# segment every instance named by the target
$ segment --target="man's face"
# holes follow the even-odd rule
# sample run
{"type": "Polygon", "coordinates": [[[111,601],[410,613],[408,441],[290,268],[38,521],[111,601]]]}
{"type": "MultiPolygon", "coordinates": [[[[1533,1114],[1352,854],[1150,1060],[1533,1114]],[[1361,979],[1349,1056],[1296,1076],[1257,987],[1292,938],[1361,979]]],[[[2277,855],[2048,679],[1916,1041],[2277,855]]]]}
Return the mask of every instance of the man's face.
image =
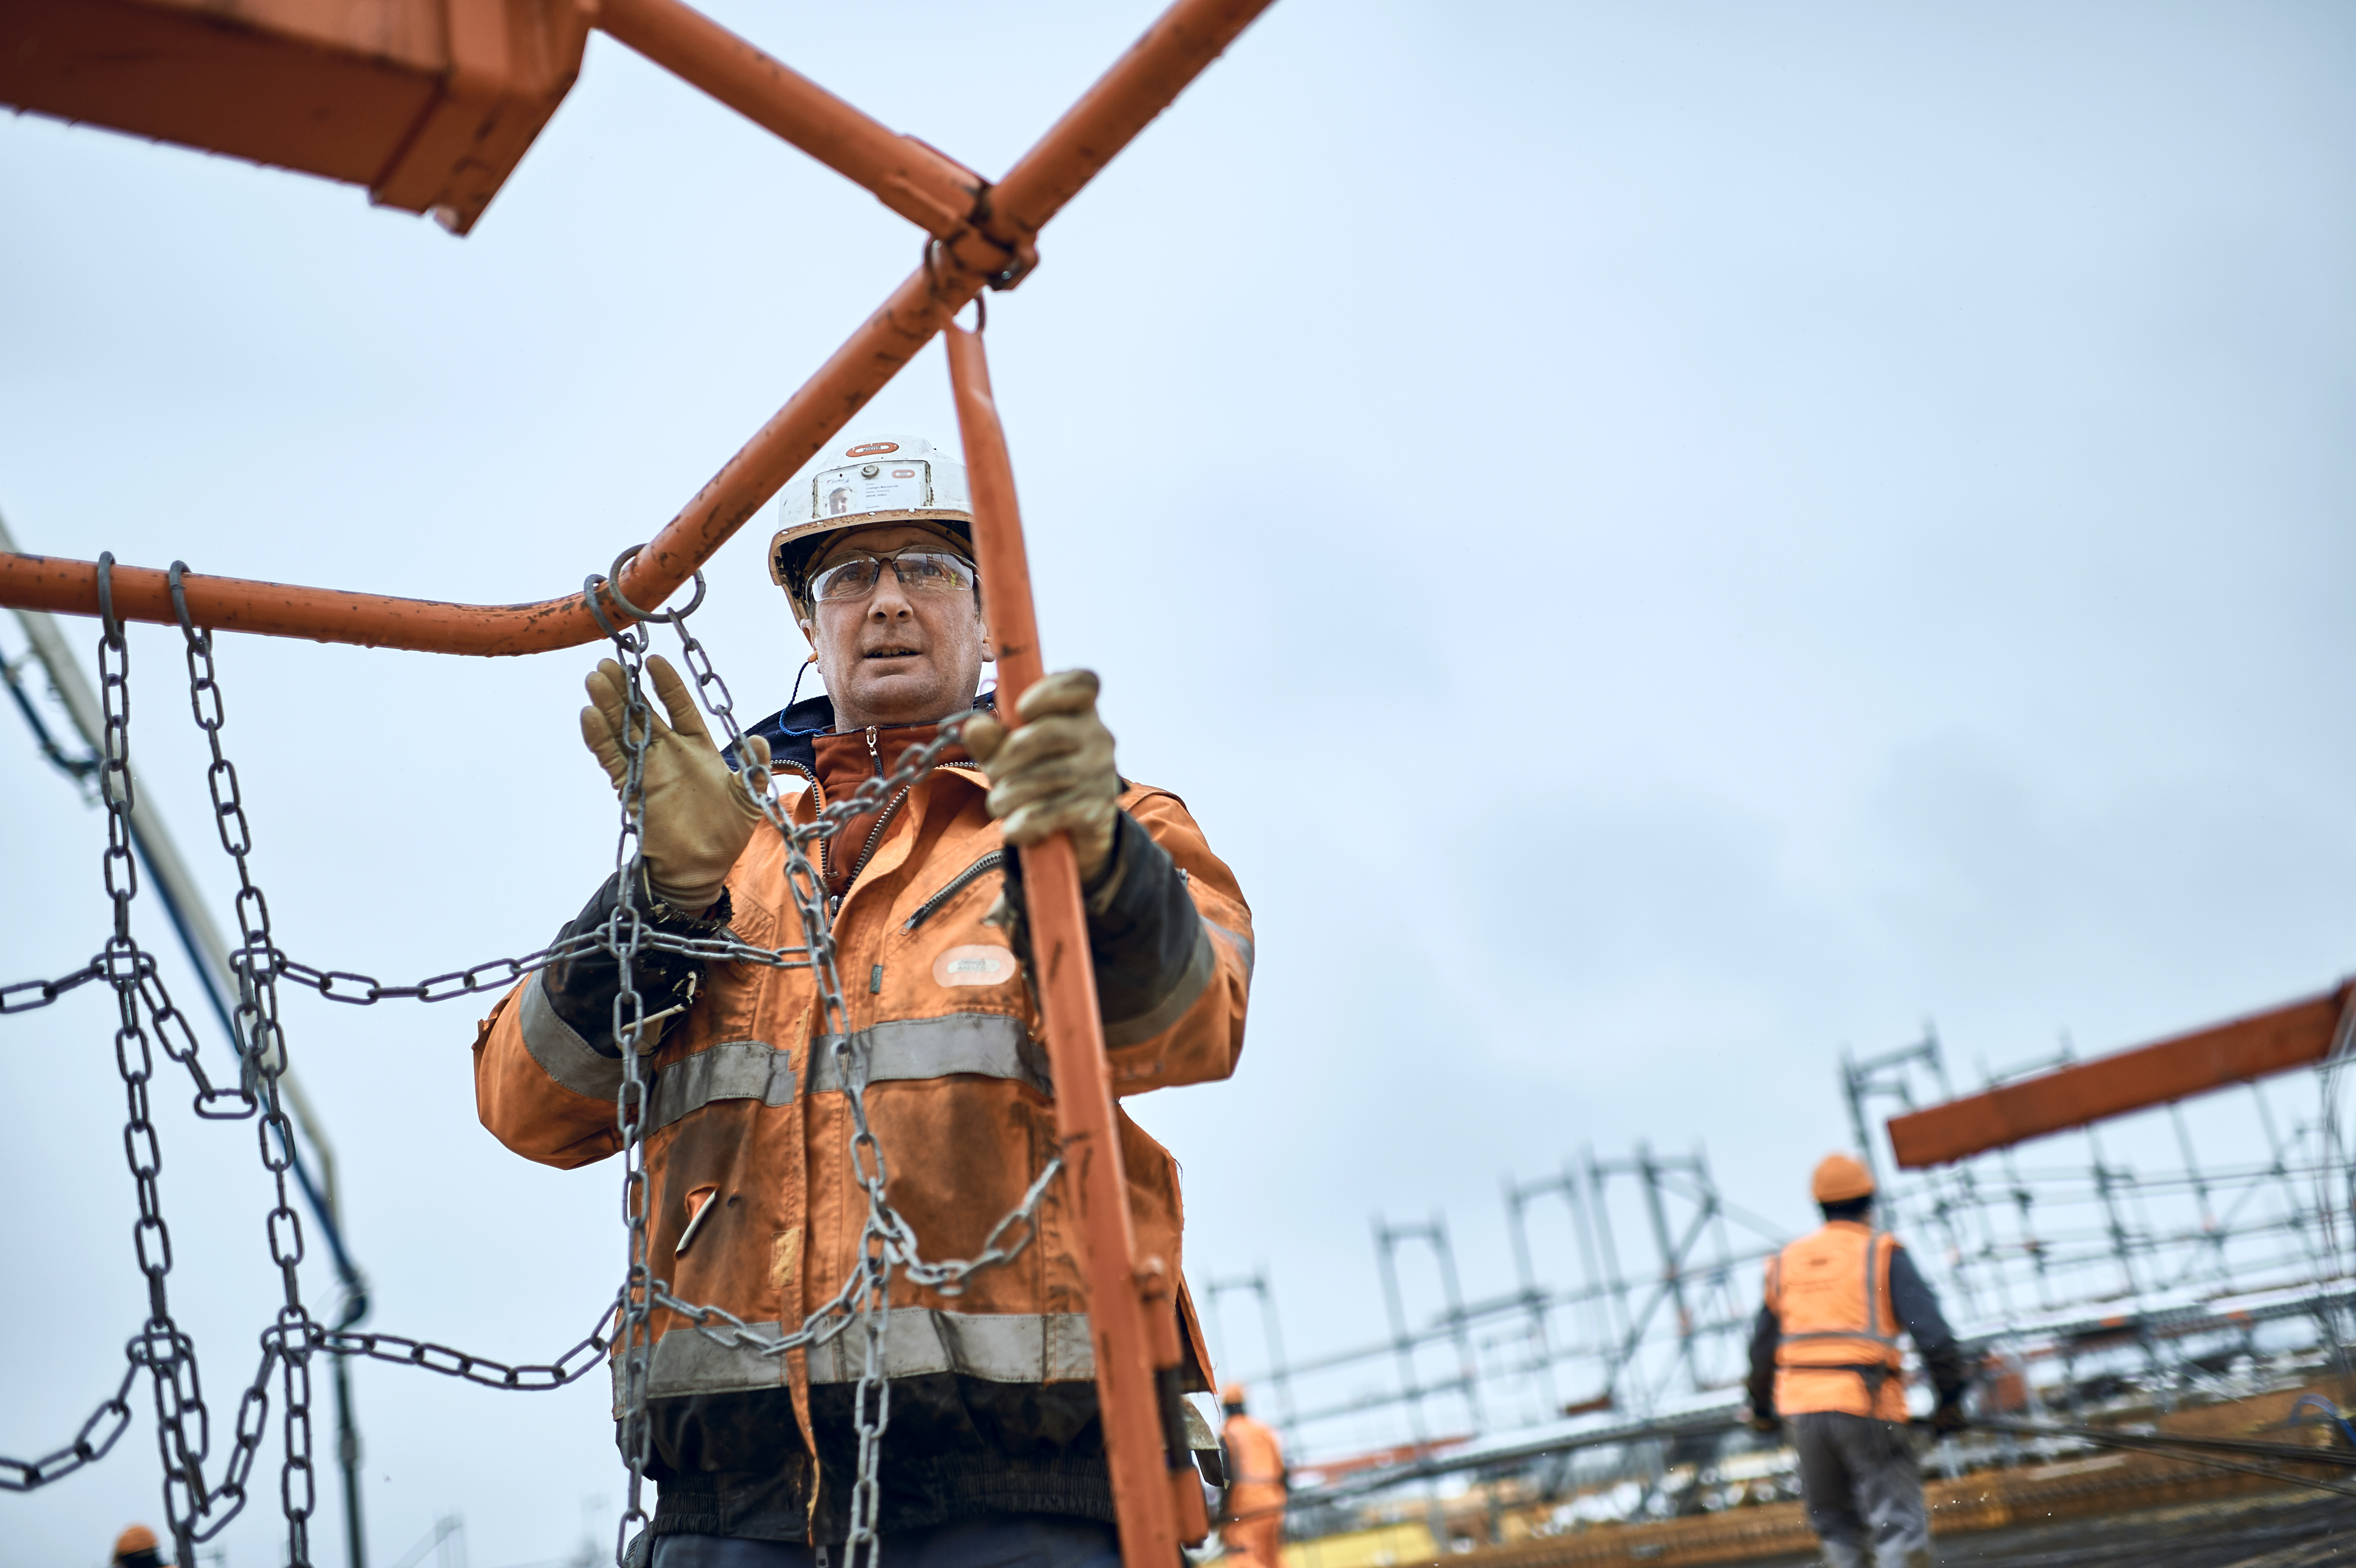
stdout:
{"type": "MultiPolygon", "coordinates": [[[[911,591],[888,569],[881,572],[873,592],[863,600],[819,602],[801,626],[814,649],[841,730],[929,722],[969,709],[979,687],[980,665],[991,657],[985,625],[974,593],[911,591]]],[[[962,551],[933,530],[907,524],[851,531],[830,542],[811,568],[811,575],[856,554],[885,556],[907,548],[962,551]]]]}

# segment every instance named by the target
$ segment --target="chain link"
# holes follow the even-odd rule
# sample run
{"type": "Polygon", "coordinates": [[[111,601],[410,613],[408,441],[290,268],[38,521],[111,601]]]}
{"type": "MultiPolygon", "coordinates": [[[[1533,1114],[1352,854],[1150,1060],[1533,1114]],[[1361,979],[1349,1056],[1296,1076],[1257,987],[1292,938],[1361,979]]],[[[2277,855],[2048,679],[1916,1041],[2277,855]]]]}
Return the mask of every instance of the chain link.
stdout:
{"type": "Polygon", "coordinates": [[[102,961],[95,960],[81,969],[59,979],[23,981],[0,987],[0,1016],[31,1011],[49,1005],[66,994],[84,984],[105,977],[107,973],[102,961]]]}
{"type": "Polygon", "coordinates": [[[0,1456],[0,1491],[28,1492],[59,1480],[105,1456],[127,1429],[132,1417],[128,1397],[141,1369],[134,1360],[127,1369],[114,1394],[102,1403],[84,1423],[71,1443],[38,1459],[27,1461],[0,1456]]]}
{"type": "Polygon", "coordinates": [[[853,1412],[858,1447],[844,1568],[879,1568],[880,1447],[890,1420],[884,1334],[894,1275],[953,1297],[975,1273],[1012,1260],[1035,1239],[1038,1207],[1064,1166],[1055,1156],[970,1259],[926,1262],[913,1229],[888,1201],[886,1157],[869,1123],[867,1045],[850,1029],[824,882],[810,856],[852,820],[918,782],[962,735],[955,721],[849,795],[798,823],[750,758],[726,684],[686,623],[704,591],[680,611],[651,615],[626,603],[604,576],[590,577],[584,593],[624,671],[626,774],[615,856],[620,895],[606,923],[519,958],[497,958],[404,986],[296,962],[275,944],[266,900],[251,875],[252,836],[234,767],[220,748],[224,714],[209,633],[192,624],[177,560],[166,575],[185,641],[191,712],[211,752],[207,778],[219,839],[238,869],[235,1036],[244,1074],[234,1090],[212,1086],[197,1057],[195,1034],[131,932],[130,910],[139,887],[131,827],[128,646],[111,604],[111,553],[99,561],[102,742],[96,774],[109,825],[102,879],[113,907],[113,934],[88,965],[63,977],[0,987],[0,1015],[38,1009],[86,984],[105,982],[117,997],[116,1059],[126,1093],[125,1152],[138,1201],[134,1253],[148,1286],[149,1317],[127,1346],[124,1381],[65,1447],[34,1461],[0,1458],[0,1490],[31,1491],[104,1456],[129,1425],[129,1390],[144,1371],[154,1387],[166,1515],[181,1562],[239,1514],[267,1430],[273,1376],[283,1399],[280,1495],[290,1568],[308,1568],[308,1520],[317,1506],[310,1406],[310,1358],[322,1352],[412,1366],[492,1388],[530,1391],[562,1388],[610,1359],[618,1381],[628,1495],[615,1542],[617,1563],[648,1522],[642,1489],[651,1453],[648,1383],[656,1309],[720,1343],[773,1357],[825,1344],[856,1328],[863,1352],[853,1412]],[[594,951],[612,955],[620,978],[610,1022],[624,1067],[615,1111],[622,1145],[626,1278],[586,1337],[551,1362],[512,1364],[400,1336],[329,1328],[308,1313],[298,1286],[305,1241],[286,1187],[294,1146],[279,1094],[285,1057],[277,985],[284,980],[348,1006],[399,1000],[438,1002],[509,987],[543,968],[594,951]],[[646,1125],[651,1025],[637,981],[639,962],[658,951],[700,960],[811,971],[819,1007],[818,1035],[849,1092],[849,1157],[868,1202],[856,1260],[835,1294],[788,1333],[764,1333],[720,1307],[680,1301],[650,1269],[646,1125]],[[699,701],[718,720],[743,763],[736,778],[786,846],[785,882],[801,922],[801,944],[759,948],[734,936],[687,937],[655,930],[644,912],[644,765],[654,726],[641,681],[649,638],[644,624],[615,624],[607,597],[635,623],[667,622],[676,627],[699,701]],[[163,1157],[150,1114],[151,1034],[195,1082],[199,1116],[257,1120],[261,1157],[275,1186],[264,1232],[284,1300],[261,1339],[261,1362],[241,1396],[219,1484],[203,1479],[213,1435],[193,1342],[171,1318],[166,1285],[173,1259],[157,1183],[163,1157]]]}

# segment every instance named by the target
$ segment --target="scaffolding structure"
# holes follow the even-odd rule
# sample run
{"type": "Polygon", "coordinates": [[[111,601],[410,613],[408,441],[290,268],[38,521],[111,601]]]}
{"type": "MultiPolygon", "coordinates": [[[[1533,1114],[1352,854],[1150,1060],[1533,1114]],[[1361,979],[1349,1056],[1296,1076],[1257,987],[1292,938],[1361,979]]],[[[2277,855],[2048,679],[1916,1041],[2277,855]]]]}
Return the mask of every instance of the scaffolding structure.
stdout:
{"type": "MultiPolygon", "coordinates": [[[[1790,1235],[1722,1198],[1704,1154],[1664,1155],[1641,1143],[1624,1158],[1582,1151],[1555,1173],[1503,1182],[1509,1258],[1460,1257],[1447,1217],[1373,1221],[1374,1253],[1391,1331],[1384,1340],[1287,1360],[1271,1271],[1208,1281],[1204,1291],[1224,1368],[1259,1388],[1307,1485],[1296,1499],[1293,1533],[1311,1537],[1383,1518],[1441,1517],[1433,1488],[1442,1476],[1472,1483],[1448,1515],[1461,1536],[1506,1498],[1571,1511],[1608,1491],[1619,1514],[1702,1508],[1726,1461],[1756,1446],[1735,1434],[1763,1263],[1790,1235]],[[1248,1294],[1258,1307],[1258,1334],[1230,1339],[1222,1302],[1248,1294]],[[1534,1220],[1558,1210],[1568,1223],[1552,1249],[1536,1243],[1534,1220]],[[1467,1298],[1465,1281],[1510,1277],[1511,1288],[1467,1298]],[[1402,1303],[1416,1286],[1436,1306],[1412,1317],[1402,1303]]],[[[2319,1370],[2348,1375],[2356,1320],[2356,1177],[2342,1124],[2344,1050],[2309,1066],[2049,1135],[2028,1149],[1992,1148],[1928,1170],[1907,1170],[1877,1116],[1957,1100],[1946,1048],[1929,1026],[1917,1041],[1874,1055],[1842,1054],[1837,1078],[1858,1144],[1878,1175],[1881,1221],[1909,1243],[1968,1351],[1987,1358],[1984,1409],[2082,1419],[2104,1411],[2244,1397],[2319,1370]]],[[[2066,1040],[2053,1059],[1975,1074],[1989,1090],[2081,1061],[2066,1040]]]]}
{"type": "Polygon", "coordinates": [[[1478,1437],[1587,1416],[1653,1418],[1729,1399],[1741,1379],[1760,1267],[1788,1233],[1722,1198],[1702,1151],[1670,1156],[1640,1143],[1628,1157],[1602,1157],[1587,1149],[1555,1172],[1530,1179],[1506,1177],[1502,1196],[1513,1257],[1513,1287],[1478,1299],[1466,1298],[1446,1215],[1405,1221],[1375,1215],[1371,1231],[1389,1335],[1375,1342],[1288,1360],[1269,1270],[1206,1280],[1201,1292],[1224,1365],[1269,1393],[1274,1424],[1303,1467],[1326,1476],[1446,1450],[1478,1437]],[[1258,1307],[1258,1345],[1228,1336],[1225,1302],[1249,1294],[1258,1307]],[[1537,1214],[1558,1208],[1566,1223],[1552,1248],[1539,1245],[1537,1214]],[[1440,1306],[1418,1316],[1408,1309],[1409,1295],[1436,1293],[1440,1306]]]}
{"type": "MultiPolygon", "coordinates": [[[[2200,1391],[2225,1392],[2225,1376],[2298,1338],[2347,1369],[2346,1348],[2356,1337],[2356,1229],[2349,1221],[2356,1189],[2340,1112],[2344,1059],[2049,1136],[2029,1149],[1997,1148],[1921,1172],[1890,1171],[1890,1144],[1871,1134],[1873,1108],[1954,1099],[1952,1075],[1935,1030],[1911,1046],[1868,1060],[1842,1059],[1842,1088],[1861,1143],[1880,1167],[1884,1222],[1913,1243],[1965,1337],[2052,1371],[2028,1378],[2027,1397],[2044,1386],[2076,1406],[2107,1383],[2134,1382],[2164,1407],[2200,1391]]],[[[2080,1061],[2066,1036],[2053,1056],[1999,1072],[1978,1066],[1984,1093],[2080,1061]]]]}

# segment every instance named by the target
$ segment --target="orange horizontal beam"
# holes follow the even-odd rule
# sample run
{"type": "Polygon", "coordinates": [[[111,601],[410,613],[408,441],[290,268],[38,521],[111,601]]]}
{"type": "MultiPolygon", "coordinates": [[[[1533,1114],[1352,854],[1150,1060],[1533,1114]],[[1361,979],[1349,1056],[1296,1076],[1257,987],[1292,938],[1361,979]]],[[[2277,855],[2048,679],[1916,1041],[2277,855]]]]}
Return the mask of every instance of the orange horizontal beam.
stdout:
{"type": "MultiPolygon", "coordinates": [[[[857,413],[1005,265],[1005,246],[991,241],[938,246],[934,265],[915,272],[624,569],[619,587],[631,602],[651,609],[669,598],[857,413]]],[[[184,580],[191,615],[211,628],[369,645],[477,656],[523,655],[588,644],[604,636],[580,592],[531,603],[482,606],[191,574],[184,580]]],[[[1177,0],[1125,56],[1015,165],[991,195],[992,225],[1006,225],[1026,242],[1248,25],[1272,0],[1177,0]]],[[[98,614],[97,570],[91,562],[0,553],[0,604],[85,615],[98,614]]],[[[115,610],[124,619],[176,624],[162,571],[118,565],[113,573],[115,610]]],[[[584,576],[610,560],[589,551],[590,559],[566,565],[584,576]]]]}
{"type": "Polygon", "coordinates": [[[2158,1042],[2075,1064],[1890,1119],[1887,1125],[1900,1167],[1923,1168],[2321,1061],[2329,1057],[2356,1001],[2356,980],[2329,992],[2158,1042]]]}
{"type": "Polygon", "coordinates": [[[971,219],[986,182],[975,174],[920,140],[897,133],[679,0],[599,0],[596,17],[599,29],[874,194],[885,206],[941,239],[949,239],[971,219]]]}

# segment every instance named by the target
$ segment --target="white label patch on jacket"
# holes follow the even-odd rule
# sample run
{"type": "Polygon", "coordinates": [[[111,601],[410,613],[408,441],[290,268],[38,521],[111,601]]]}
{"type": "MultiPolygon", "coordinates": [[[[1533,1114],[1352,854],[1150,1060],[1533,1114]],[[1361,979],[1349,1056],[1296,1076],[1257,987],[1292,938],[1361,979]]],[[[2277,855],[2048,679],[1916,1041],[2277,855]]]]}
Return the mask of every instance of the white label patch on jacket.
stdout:
{"type": "Polygon", "coordinates": [[[1010,948],[978,944],[948,948],[936,958],[932,973],[937,983],[945,987],[974,987],[997,985],[1012,978],[1016,968],[1010,948]]]}

